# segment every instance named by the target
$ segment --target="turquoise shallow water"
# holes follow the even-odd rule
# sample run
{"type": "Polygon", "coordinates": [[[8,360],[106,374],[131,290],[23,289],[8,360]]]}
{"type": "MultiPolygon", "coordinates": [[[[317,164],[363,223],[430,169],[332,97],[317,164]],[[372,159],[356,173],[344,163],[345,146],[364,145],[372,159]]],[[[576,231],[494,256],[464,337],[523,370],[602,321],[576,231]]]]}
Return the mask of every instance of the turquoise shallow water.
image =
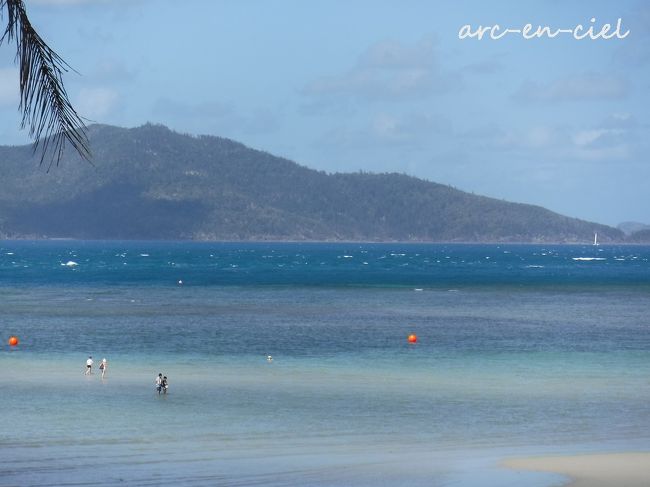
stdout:
{"type": "MultiPolygon", "coordinates": [[[[0,413],[5,420],[0,435],[0,485],[491,485],[522,485],[520,476],[497,468],[499,459],[509,455],[650,449],[650,415],[649,247],[580,247],[273,244],[197,244],[133,242],[4,242],[0,251],[0,332],[0,413]],[[86,355],[110,360],[107,378],[82,376],[86,355]],[[158,371],[170,376],[170,395],[159,398],[152,385],[158,371]],[[5,342],[12,333],[20,337],[21,344],[12,350],[5,342]],[[405,341],[412,331],[420,338],[414,346],[405,341]]],[[[549,485],[558,479],[531,474],[526,485],[549,485]]]]}

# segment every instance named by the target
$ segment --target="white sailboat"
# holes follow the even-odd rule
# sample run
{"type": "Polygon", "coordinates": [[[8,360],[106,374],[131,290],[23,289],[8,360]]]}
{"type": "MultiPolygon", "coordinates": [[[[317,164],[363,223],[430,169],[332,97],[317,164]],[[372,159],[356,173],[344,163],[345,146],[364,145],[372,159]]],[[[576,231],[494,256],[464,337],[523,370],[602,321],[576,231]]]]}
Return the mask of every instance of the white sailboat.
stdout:
{"type": "Polygon", "coordinates": [[[598,246],[599,245],[597,237],[597,233],[595,233],[594,236],[594,240],[593,244],[594,246],[598,246]]]}

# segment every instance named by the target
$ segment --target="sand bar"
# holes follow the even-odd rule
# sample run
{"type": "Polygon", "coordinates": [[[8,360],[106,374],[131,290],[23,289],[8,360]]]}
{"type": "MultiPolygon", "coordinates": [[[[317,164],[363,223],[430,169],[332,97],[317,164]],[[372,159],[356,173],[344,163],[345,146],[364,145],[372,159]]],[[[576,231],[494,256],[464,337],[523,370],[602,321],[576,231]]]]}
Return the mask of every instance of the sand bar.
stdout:
{"type": "Polygon", "coordinates": [[[565,484],[574,487],[646,487],[650,486],[650,452],[631,453],[593,454],[583,455],[509,459],[502,464],[510,469],[558,473],[567,476],[570,480],[565,484]]]}

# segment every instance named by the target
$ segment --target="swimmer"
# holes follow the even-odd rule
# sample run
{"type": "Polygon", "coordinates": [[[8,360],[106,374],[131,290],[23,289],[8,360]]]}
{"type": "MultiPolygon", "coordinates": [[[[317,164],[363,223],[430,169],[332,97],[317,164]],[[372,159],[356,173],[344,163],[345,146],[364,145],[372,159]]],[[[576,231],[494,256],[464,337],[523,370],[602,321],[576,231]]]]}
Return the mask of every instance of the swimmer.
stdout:
{"type": "Polygon", "coordinates": [[[267,358],[267,362],[271,363],[273,361],[273,357],[270,355],[268,355],[267,358]]]}

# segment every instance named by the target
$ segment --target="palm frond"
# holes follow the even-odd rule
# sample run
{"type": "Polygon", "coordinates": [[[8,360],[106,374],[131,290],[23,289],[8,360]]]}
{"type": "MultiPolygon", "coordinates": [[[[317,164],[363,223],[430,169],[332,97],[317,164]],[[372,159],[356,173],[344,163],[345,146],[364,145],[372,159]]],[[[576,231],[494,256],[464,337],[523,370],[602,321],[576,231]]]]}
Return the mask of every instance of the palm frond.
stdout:
{"type": "Polygon", "coordinates": [[[89,161],[91,157],[85,124],[70,102],[62,80],[62,74],[72,68],[60,56],[47,45],[32,26],[27,16],[23,0],[0,0],[0,11],[7,7],[7,26],[0,42],[16,40],[17,49],[16,60],[19,65],[20,89],[20,109],[23,113],[21,128],[29,127],[29,135],[34,141],[34,151],[40,146],[42,151],[40,164],[43,164],[46,157],[50,157],[49,169],[55,161],[57,165],[61,159],[66,142],[70,144],[83,158],[89,161]]]}

